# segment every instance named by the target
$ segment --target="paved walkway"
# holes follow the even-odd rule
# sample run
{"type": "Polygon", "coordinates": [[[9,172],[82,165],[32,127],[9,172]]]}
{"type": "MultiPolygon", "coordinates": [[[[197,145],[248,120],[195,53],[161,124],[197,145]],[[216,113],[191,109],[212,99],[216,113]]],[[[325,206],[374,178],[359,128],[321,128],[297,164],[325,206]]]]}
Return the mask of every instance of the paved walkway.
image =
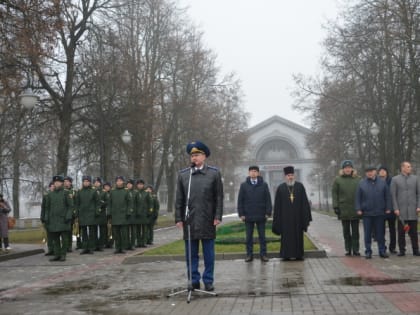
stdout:
{"type": "MultiPolygon", "coordinates": [[[[393,256],[389,259],[382,259],[375,255],[372,260],[366,260],[362,257],[343,257],[341,225],[335,218],[313,213],[314,221],[310,228],[310,234],[328,250],[329,258],[314,258],[299,262],[283,262],[278,259],[271,259],[267,264],[256,260],[247,264],[243,260],[217,261],[215,271],[217,297],[209,297],[195,292],[190,304],[186,304],[186,294],[167,299],[166,294],[186,287],[185,264],[177,261],[147,263],[127,265],[121,263],[128,255],[113,255],[110,250],[92,255],[79,256],[77,252],[70,254],[65,264],[49,262],[42,254],[0,263],[0,314],[191,314],[389,314],[420,314],[420,259],[412,256],[400,257],[393,256]]],[[[181,231],[171,228],[156,232],[156,244],[161,244],[181,237],[181,231]]]]}

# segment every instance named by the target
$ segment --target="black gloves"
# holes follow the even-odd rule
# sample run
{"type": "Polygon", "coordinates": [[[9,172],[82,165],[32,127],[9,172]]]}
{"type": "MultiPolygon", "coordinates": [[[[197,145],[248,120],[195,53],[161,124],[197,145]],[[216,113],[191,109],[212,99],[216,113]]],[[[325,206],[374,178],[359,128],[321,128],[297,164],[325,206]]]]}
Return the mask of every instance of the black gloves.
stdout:
{"type": "Polygon", "coordinates": [[[340,215],[340,210],[337,206],[335,209],[334,207],[334,211],[336,215],[340,215]]]}

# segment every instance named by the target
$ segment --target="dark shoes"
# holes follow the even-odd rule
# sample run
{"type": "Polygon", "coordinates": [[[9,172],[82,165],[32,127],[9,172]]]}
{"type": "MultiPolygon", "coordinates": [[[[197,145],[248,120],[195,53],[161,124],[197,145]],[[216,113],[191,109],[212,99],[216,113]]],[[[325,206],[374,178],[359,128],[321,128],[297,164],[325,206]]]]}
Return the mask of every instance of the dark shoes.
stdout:
{"type": "Polygon", "coordinates": [[[81,251],[80,254],[80,255],[89,254],[93,254],[93,251],[86,249],[85,249],[81,251]]]}
{"type": "Polygon", "coordinates": [[[372,254],[368,253],[370,254],[366,254],[365,258],[367,259],[371,259],[372,258],[372,254]]]}
{"type": "Polygon", "coordinates": [[[47,256],[53,256],[54,254],[54,252],[50,251],[52,252],[48,252],[43,255],[47,256]]]}
{"type": "Polygon", "coordinates": [[[345,256],[351,256],[352,255],[350,251],[348,252],[347,253],[346,251],[345,256]]]}
{"type": "Polygon", "coordinates": [[[253,261],[253,256],[247,256],[245,260],[245,262],[249,262],[253,261]]]}
{"type": "Polygon", "coordinates": [[[56,256],[54,257],[48,260],[51,261],[58,261],[62,258],[60,256],[56,256]]]}
{"type": "Polygon", "coordinates": [[[264,256],[260,256],[262,257],[260,258],[262,262],[268,262],[269,260],[269,258],[267,256],[263,255],[264,256]]]}
{"type": "Polygon", "coordinates": [[[400,257],[405,256],[405,252],[400,252],[396,255],[400,257]]]}
{"type": "Polygon", "coordinates": [[[391,252],[389,253],[393,254],[397,254],[397,251],[394,249],[393,249],[389,251],[391,252]]]}
{"type": "Polygon", "coordinates": [[[65,261],[66,259],[66,257],[64,256],[56,256],[48,260],[51,261],[65,261]]]}
{"type": "Polygon", "coordinates": [[[420,252],[416,251],[414,251],[413,254],[413,256],[420,256],[420,252]]]}
{"type": "Polygon", "coordinates": [[[126,253],[122,250],[116,250],[115,249],[114,254],[124,254],[126,253]]]}
{"type": "Polygon", "coordinates": [[[383,258],[389,258],[389,255],[385,254],[387,253],[384,253],[380,254],[380,257],[383,258]]]}
{"type": "Polygon", "coordinates": [[[205,291],[214,291],[214,287],[213,284],[209,283],[205,283],[205,291]]]}
{"type": "Polygon", "coordinates": [[[192,289],[195,290],[199,290],[200,288],[200,282],[196,282],[198,283],[192,283],[192,289]]]}
{"type": "Polygon", "coordinates": [[[355,256],[360,256],[360,252],[356,251],[354,251],[353,254],[355,256]]]}

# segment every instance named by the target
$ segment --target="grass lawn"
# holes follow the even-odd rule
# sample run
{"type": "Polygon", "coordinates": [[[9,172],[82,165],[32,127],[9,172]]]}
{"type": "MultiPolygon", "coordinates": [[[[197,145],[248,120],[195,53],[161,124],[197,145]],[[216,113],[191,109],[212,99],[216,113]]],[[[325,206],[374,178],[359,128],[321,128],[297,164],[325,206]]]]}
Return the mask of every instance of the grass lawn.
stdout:
{"type": "Polygon", "coordinates": [[[47,236],[42,228],[37,228],[39,229],[27,229],[19,230],[15,229],[9,230],[9,239],[11,244],[15,243],[36,244],[42,244],[43,239],[47,236]]]}
{"type": "MultiPolygon", "coordinates": [[[[245,252],[245,225],[241,222],[232,222],[234,223],[224,224],[218,228],[217,236],[215,242],[215,249],[216,253],[224,253],[233,252],[238,253],[245,252]]],[[[185,251],[184,240],[179,240],[144,252],[144,255],[182,255],[185,251]]],[[[271,222],[268,222],[266,226],[267,250],[269,252],[279,252],[280,246],[279,237],[275,235],[271,232],[271,222]]],[[[305,235],[304,244],[304,251],[317,249],[312,242],[305,235]]],[[[258,242],[254,244],[254,252],[259,252],[259,245],[258,242]]],[[[254,232],[254,236],[257,237],[257,232],[255,228],[254,232]]]]}

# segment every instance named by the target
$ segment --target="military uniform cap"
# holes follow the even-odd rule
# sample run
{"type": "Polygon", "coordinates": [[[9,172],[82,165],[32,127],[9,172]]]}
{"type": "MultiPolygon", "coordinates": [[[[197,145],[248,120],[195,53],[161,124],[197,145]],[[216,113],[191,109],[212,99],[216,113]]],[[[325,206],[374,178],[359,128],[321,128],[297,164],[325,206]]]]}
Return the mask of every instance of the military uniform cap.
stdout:
{"type": "Polygon", "coordinates": [[[135,180],[133,179],[129,179],[128,178],[127,183],[129,183],[133,185],[135,184],[135,180]]]}
{"type": "Polygon", "coordinates": [[[125,182],[125,180],[124,176],[116,176],[115,180],[116,182],[119,178],[120,179],[125,182]]]}
{"type": "Polygon", "coordinates": [[[186,147],[186,152],[190,155],[196,153],[201,153],[206,155],[206,157],[210,156],[210,151],[209,149],[203,142],[199,141],[195,141],[188,143],[186,147]]]}
{"type": "Polygon", "coordinates": [[[97,182],[97,181],[101,183],[102,183],[102,181],[101,177],[95,177],[94,181],[97,182]]]}
{"type": "Polygon", "coordinates": [[[141,184],[139,183],[144,184],[145,184],[145,181],[142,179],[138,179],[136,182],[136,184],[141,184]]]}
{"type": "Polygon", "coordinates": [[[55,182],[57,181],[64,182],[64,177],[61,175],[57,175],[53,176],[53,177],[52,181],[55,182]]]}
{"type": "Polygon", "coordinates": [[[87,175],[83,175],[85,176],[82,176],[82,181],[88,180],[86,181],[92,182],[92,177],[87,175]]]}
{"type": "Polygon", "coordinates": [[[149,184],[146,186],[146,189],[152,189],[150,190],[154,191],[154,189],[153,185],[149,184]]]}
{"type": "Polygon", "coordinates": [[[107,186],[111,187],[112,186],[110,182],[105,182],[103,185],[103,187],[107,186]]]}
{"type": "Polygon", "coordinates": [[[72,183],[73,179],[71,176],[66,176],[65,175],[64,180],[67,180],[72,183]]]}

